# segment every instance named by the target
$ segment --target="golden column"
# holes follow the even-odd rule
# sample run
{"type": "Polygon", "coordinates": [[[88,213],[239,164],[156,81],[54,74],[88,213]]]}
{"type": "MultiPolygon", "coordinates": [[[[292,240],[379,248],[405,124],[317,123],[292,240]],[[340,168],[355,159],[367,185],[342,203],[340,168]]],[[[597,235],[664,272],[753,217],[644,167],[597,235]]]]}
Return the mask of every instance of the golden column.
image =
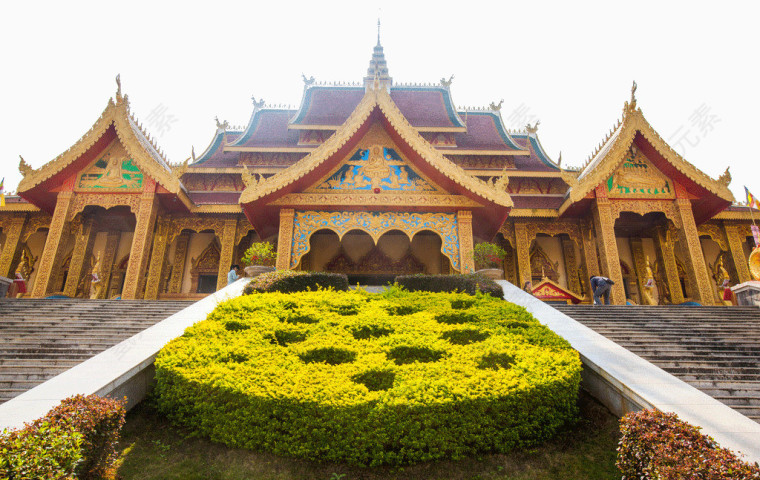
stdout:
{"type": "Polygon", "coordinates": [[[599,254],[602,274],[613,280],[615,283],[612,288],[611,295],[611,303],[618,305],[625,305],[625,295],[617,245],[614,230],[614,222],[611,211],[610,201],[606,198],[597,198],[592,210],[599,254]]]}
{"type": "Polygon", "coordinates": [[[31,296],[38,298],[44,297],[48,291],[53,274],[53,268],[58,266],[59,247],[64,233],[67,218],[74,194],[71,190],[58,193],[56,204],[41,258],[40,265],[32,290],[31,296]]]}
{"type": "MultiPolygon", "coordinates": [[[[675,246],[670,231],[666,228],[662,228],[657,231],[654,237],[655,245],[661,258],[667,283],[667,286],[670,292],[671,300],[672,304],[678,304],[683,303],[685,299],[678,274],[678,269],[674,253],[675,246]]],[[[658,285],[658,292],[662,292],[662,286],[658,285]]]]}
{"type": "Polygon", "coordinates": [[[737,274],[739,278],[739,283],[743,283],[752,280],[749,270],[748,263],[748,258],[745,256],[740,231],[741,226],[729,226],[724,224],[723,226],[727,240],[731,257],[736,268],[737,274]]]}
{"type": "Polygon", "coordinates": [[[12,278],[15,272],[11,272],[13,262],[19,251],[21,244],[21,237],[26,218],[26,214],[13,216],[10,221],[9,226],[5,229],[6,239],[0,254],[0,276],[12,278]]]}
{"type": "Polygon", "coordinates": [[[576,258],[575,242],[570,237],[564,236],[560,237],[563,253],[567,278],[568,289],[579,294],[581,291],[581,287],[578,274],[577,275],[578,270],[576,258]]]}
{"type": "Polygon", "coordinates": [[[141,196],[138,209],[134,234],[122,292],[122,299],[138,299],[140,283],[145,272],[150,252],[150,247],[158,208],[156,195],[154,191],[145,191],[141,196]]]}
{"type": "Polygon", "coordinates": [[[461,210],[457,212],[457,219],[459,243],[460,263],[460,273],[470,273],[474,272],[473,242],[472,223],[472,211],[461,210]]]}
{"type": "Polygon", "coordinates": [[[707,270],[695,221],[693,215],[691,203],[688,199],[678,197],[675,201],[680,222],[682,227],[679,233],[682,247],[686,263],[685,267],[692,284],[695,288],[695,301],[705,305],[715,304],[713,291],[707,270]]]}
{"type": "Polygon", "coordinates": [[[76,297],[77,291],[82,275],[86,269],[88,264],[96,234],[95,219],[89,218],[80,225],[76,237],[75,244],[70,263],[69,271],[64,288],[64,295],[71,297],[76,297]]]}
{"type": "Polygon", "coordinates": [[[523,223],[514,223],[515,235],[515,247],[517,258],[517,263],[519,284],[518,287],[522,288],[525,284],[527,282],[532,280],[532,276],[530,260],[530,245],[532,239],[528,238],[527,226],[523,223]]]}
{"type": "Polygon", "coordinates": [[[145,290],[144,299],[158,299],[161,281],[168,247],[167,242],[169,234],[170,222],[163,219],[159,219],[153,241],[153,245],[150,262],[148,270],[148,278],[145,290]]]}
{"type": "Polygon", "coordinates": [[[220,238],[221,247],[219,264],[219,268],[217,286],[217,291],[227,285],[227,275],[233,262],[234,251],[237,226],[237,218],[225,218],[220,238]]]}
{"type": "Polygon", "coordinates": [[[110,287],[110,281],[116,254],[121,236],[121,232],[117,230],[109,230],[107,235],[106,242],[101,263],[103,278],[102,277],[103,287],[99,298],[108,298],[110,287]]]}
{"type": "Polygon", "coordinates": [[[175,249],[173,267],[169,284],[168,293],[180,293],[182,286],[182,282],[184,275],[185,265],[187,254],[187,250],[190,237],[190,233],[180,233],[177,239],[177,243],[175,249]]]}
{"type": "Polygon", "coordinates": [[[590,292],[590,277],[599,275],[600,271],[597,255],[597,250],[595,241],[593,237],[592,222],[583,220],[580,224],[582,247],[582,255],[583,255],[585,271],[582,278],[583,284],[581,291],[590,292]]]}
{"type": "Polygon", "coordinates": [[[280,209],[280,219],[277,249],[276,270],[286,270],[290,268],[294,222],[294,209],[280,209]]]}

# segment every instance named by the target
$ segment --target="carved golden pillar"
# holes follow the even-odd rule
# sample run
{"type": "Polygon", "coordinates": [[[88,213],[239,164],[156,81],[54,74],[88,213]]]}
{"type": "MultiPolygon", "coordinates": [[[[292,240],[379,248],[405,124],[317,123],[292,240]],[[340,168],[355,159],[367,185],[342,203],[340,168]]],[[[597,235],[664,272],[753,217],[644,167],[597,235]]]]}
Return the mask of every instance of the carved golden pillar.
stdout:
{"type": "Polygon", "coordinates": [[[185,268],[185,264],[190,236],[188,233],[181,233],[177,238],[177,243],[175,249],[172,273],[168,289],[169,293],[180,293],[185,268]]]}
{"type": "Polygon", "coordinates": [[[748,259],[745,255],[742,243],[742,238],[739,228],[730,226],[724,225],[724,229],[729,249],[729,253],[733,262],[739,279],[739,283],[743,283],[752,280],[749,270],[748,263],[748,259]]]}
{"type": "Polygon", "coordinates": [[[474,272],[473,242],[472,223],[472,212],[463,210],[457,212],[457,219],[459,242],[460,264],[460,273],[470,273],[474,272]]]}
{"type": "Polygon", "coordinates": [[[102,281],[104,286],[99,297],[97,298],[107,298],[110,287],[110,281],[120,238],[121,238],[121,232],[117,230],[110,230],[107,235],[106,242],[101,263],[103,275],[102,281]]]}
{"type": "Polygon", "coordinates": [[[646,266],[646,260],[643,245],[642,238],[630,238],[630,244],[636,276],[639,295],[639,304],[643,305],[647,304],[644,297],[645,291],[644,287],[647,281],[646,266]]]}
{"type": "Polygon", "coordinates": [[[129,257],[122,294],[122,299],[134,299],[138,298],[139,292],[139,288],[144,276],[150,252],[150,248],[157,212],[157,199],[154,192],[150,191],[142,194],[139,205],[137,214],[135,230],[129,257]]]}
{"type": "Polygon", "coordinates": [[[144,299],[157,299],[159,292],[168,247],[167,242],[170,226],[169,222],[159,219],[155,234],[153,240],[153,245],[150,262],[148,270],[148,278],[145,289],[144,299]]]}
{"type": "Polygon", "coordinates": [[[40,266],[36,276],[31,296],[37,298],[44,297],[50,287],[51,279],[56,277],[53,273],[54,267],[58,266],[59,249],[64,233],[68,214],[74,194],[70,191],[63,191],[58,194],[55,208],[51,222],[40,262],[40,266]]]}
{"type": "MultiPolygon", "coordinates": [[[[593,234],[593,222],[589,219],[580,222],[583,261],[583,273],[581,277],[581,289],[578,293],[583,293],[590,292],[590,285],[589,280],[591,276],[599,275],[600,272],[597,253],[596,243],[593,234]]],[[[588,300],[592,300],[592,296],[588,294],[588,300]]]]}
{"type": "Polygon", "coordinates": [[[279,270],[285,270],[290,269],[293,233],[294,211],[293,209],[280,209],[280,221],[279,228],[277,252],[276,269],[279,270]]]}
{"type": "Polygon", "coordinates": [[[89,261],[96,233],[95,220],[91,218],[85,221],[80,225],[76,234],[75,244],[69,267],[69,271],[63,293],[67,296],[72,297],[76,297],[79,284],[83,273],[86,269],[86,265],[89,261]]]}
{"type": "Polygon", "coordinates": [[[577,273],[578,268],[576,258],[575,243],[571,238],[563,236],[560,238],[562,246],[565,265],[566,276],[567,276],[568,289],[577,293],[581,292],[580,282],[577,273]]]}
{"type": "Polygon", "coordinates": [[[611,297],[611,303],[618,305],[625,305],[625,295],[618,251],[614,229],[614,222],[611,211],[609,199],[605,198],[597,198],[594,206],[592,210],[599,254],[602,274],[613,280],[616,283],[612,286],[611,297]]]}
{"type": "Polygon", "coordinates": [[[220,241],[221,245],[218,277],[217,290],[221,289],[227,285],[227,275],[234,260],[235,239],[237,228],[237,218],[229,218],[224,220],[224,224],[220,235],[220,241]]]}
{"type": "Polygon", "coordinates": [[[26,214],[18,216],[14,216],[9,223],[8,227],[4,229],[6,233],[6,239],[0,254],[0,276],[12,278],[15,272],[11,272],[14,260],[20,251],[21,243],[21,236],[26,218],[26,214]]]}
{"type": "Polygon", "coordinates": [[[522,288],[525,284],[525,282],[532,280],[532,275],[530,261],[530,245],[532,239],[528,238],[528,234],[526,225],[522,223],[515,223],[515,247],[517,258],[517,264],[519,284],[518,287],[522,288]]]}
{"type": "MultiPolygon", "coordinates": [[[[674,253],[675,246],[672,238],[672,234],[666,229],[659,229],[654,236],[655,246],[661,258],[668,287],[670,292],[671,302],[674,304],[681,304],[685,299],[678,273],[678,269],[674,253]]],[[[658,292],[662,297],[663,293],[662,286],[658,285],[658,292]]]]}
{"type": "Polygon", "coordinates": [[[682,227],[679,233],[685,259],[686,263],[685,267],[691,281],[695,288],[695,301],[705,305],[709,305],[715,303],[713,290],[707,270],[699,237],[690,202],[688,199],[679,198],[675,200],[680,222],[682,227]]]}

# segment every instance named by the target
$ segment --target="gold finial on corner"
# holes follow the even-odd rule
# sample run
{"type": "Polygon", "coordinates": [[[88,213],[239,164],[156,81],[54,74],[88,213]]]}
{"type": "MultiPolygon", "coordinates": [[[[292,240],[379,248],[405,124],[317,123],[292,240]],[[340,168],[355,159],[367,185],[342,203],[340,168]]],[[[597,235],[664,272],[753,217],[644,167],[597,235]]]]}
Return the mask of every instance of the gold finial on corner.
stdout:
{"type": "Polygon", "coordinates": [[[20,154],[19,156],[20,160],[18,169],[24,178],[26,176],[34,170],[25,160],[20,154]]]}
{"type": "Polygon", "coordinates": [[[258,185],[258,180],[248,169],[247,165],[243,164],[243,170],[241,174],[241,178],[246,188],[252,186],[258,185]]]}
{"type": "Polygon", "coordinates": [[[538,120],[532,125],[532,127],[530,123],[526,124],[525,128],[528,133],[535,134],[537,131],[540,124],[540,120],[538,120]]]}
{"type": "Polygon", "coordinates": [[[227,128],[229,128],[229,122],[227,121],[220,122],[217,116],[215,116],[216,125],[218,130],[222,130],[226,132],[227,128]]]}
{"type": "Polygon", "coordinates": [[[629,102],[625,102],[624,107],[624,113],[635,111],[637,104],[636,98],[635,94],[637,89],[637,84],[635,79],[632,84],[631,91],[631,97],[629,102]]]}
{"type": "Polygon", "coordinates": [[[491,110],[496,111],[500,111],[504,101],[504,99],[501,99],[498,104],[491,102],[489,106],[491,110]]]}
{"type": "Polygon", "coordinates": [[[196,155],[194,150],[194,146],[191,146],[191,157],[194,163],[196,160],[196,155]]]}
{"type": "Polygon", "coordinates": [[[120,74],[118,74],[115,78],[117,85],[117,89],[116,96],[117,100],[121,100],[122,98],[122,89],[121,85],[120,74]]]}
{"type": "Polygon", "coordinates": [[[560,150],[557,162],[557,166],[561,169],[562,159],[562,153],[560,150]]]}
{"type": "Polygon", "coordinates": [[[261,100],[257,101],[255,96],[253,96],[251,97],[254,107],[255,110],[258,110],[264,107],[265,103],[265,100],[263,99],[259,99],[261,100]]]}
{"type": "Polygon", "coordinates": [[[305,86],[309,86],[315,83],[315,78],[314,76],[310,76],[308,79],[302,72],[302,78],[305,86]]]}
{"type": "Polygon", "coordinates": [[[730,172],[730,167],[727,167],[724,173],[717,179],[719,183],[724,184],[722,185],[728,186],[732,180],[732,178],[730,172]]]}

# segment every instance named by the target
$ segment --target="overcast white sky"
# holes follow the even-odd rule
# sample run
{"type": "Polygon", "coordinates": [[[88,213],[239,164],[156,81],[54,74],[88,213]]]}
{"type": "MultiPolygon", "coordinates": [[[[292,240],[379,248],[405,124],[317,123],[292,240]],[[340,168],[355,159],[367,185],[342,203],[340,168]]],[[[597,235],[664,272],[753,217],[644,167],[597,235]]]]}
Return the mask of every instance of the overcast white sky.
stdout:
{"type": "Polygon", "coordinates": [[[0,177],[5,177],[6,191],[14,191],[20,178],[17,167],[19,153],[35,168],[53,159],[89,130],[115,91],[114,77],[119,72],[135,113],[174,163],[205,150],[215,129],[214,115],[235,125],[247,123],[252,108],[251,95],[275,104],[299,104],[303,87],[301,72],[320,81],[360,81],[365,74],[375,41],[378,12],[382,20],[382,43],[394,82],[437,83],[441,77],[455,75],[452,91],[456,105],[483,106],[503,98],[502,116],[509,127],[522,127],[527,120],[540,120],[539,138],[553,159],[562,150],[563,166],[579,166],[620,116],[634,78],[638,83],[637,100],[649,122],[687,159],[715,179],[731,164],[733,194],[743,202],[743,184],[760,195],[760,172],[758,147],[760,2],[538,2],[410,2],[400,2],[266,2],[4,2],[0,8],[0,40],[3,68],[0,77],[0,177]]]}

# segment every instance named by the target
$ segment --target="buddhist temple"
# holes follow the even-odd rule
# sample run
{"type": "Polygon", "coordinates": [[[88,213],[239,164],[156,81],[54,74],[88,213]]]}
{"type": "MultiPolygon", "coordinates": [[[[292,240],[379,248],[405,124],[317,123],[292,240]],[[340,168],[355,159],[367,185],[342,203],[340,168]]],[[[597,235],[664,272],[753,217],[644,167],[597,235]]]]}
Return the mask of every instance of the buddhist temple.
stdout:
{"type": "Polygon", "coordinates": [[[253,241],[268,240],[277,246],[277,269],[345,272],[354,283],[384,283],[399,274],[473,272],[473,245],[486,241],[498,243],[507,251],[503,276],[513,284],[543,285],[542,293],[575,303],[591,301],[589,276],[601,274],[613,279],[612,303],[673,304],[692,301],[707,305],[722,304],[722,288],[751,280],[747,260],[752,247],[750,210],[733,202],[729,170],[718,179],[709,178],[670,147],[645,118],[635,96],[635,83],[621,115],[581,167],[564,167],[543,150],[536,124],[519,131],[506,130],[498,103],[479,109],[455,107],[451,79],[425,85],[394,85],[379,39],[364,77],[357,83],[324,84],[305,77],[301,102],[297,109],[274,107],[254,99],[248,124],[238,129],[218,120],[205,151],[179,163],[170,163],[149,133],[130,112],[130,102],[120,85],[90,129],[66,151],[35,170],[21,159],[22,182],[0,209],[0,276],[24,278],[28,297],[64,296],[90,298],[158,299],[199,298],[225,285],[227,272],[253,241]]]}

